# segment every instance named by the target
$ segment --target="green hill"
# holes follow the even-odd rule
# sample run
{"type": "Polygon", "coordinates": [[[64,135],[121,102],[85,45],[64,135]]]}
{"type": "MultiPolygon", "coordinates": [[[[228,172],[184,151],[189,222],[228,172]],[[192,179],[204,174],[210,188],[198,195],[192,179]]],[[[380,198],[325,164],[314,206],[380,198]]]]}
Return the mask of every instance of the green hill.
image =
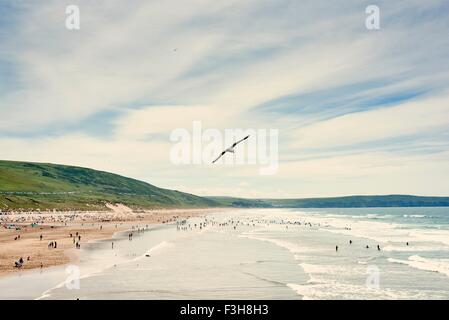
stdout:
{"type": "Polygon", "coordinates": [[[249,199],[226,197],[208,197],[213,200],[224,206],[240,207],[265,208],[344,208],[367,207],[426,207],[449,206],[449,197],[430,197],[406,195],[370,195],[366,196],[350,196],[340,197],[318,198],[288,199],[249,199]]]}
{"type": "Polygon", "coordinates": [[[213,200],[173,190],[163,189],[144,182],[114,174],[85,168],[71,166],[39,163],[4,161],[0,161],[0,210],[4,211],[22,208],[45,209],[59,209],[63,210],[72,209],[86,210],[91,209],[105,209],[105,203],[121,203],[136,208],[189,207],[209,207],[219,205],[213,200]]]}
{"type": "Polygon", "coordinates": [[[153,208],[173,208],[216,207],[220,206],[244,208],[332,208],[371,207],[408,207],[449,206],[449,197],[426,197],[406,195],[368,196],[353,196],[326,198],[281,199],[250,199],[226,197],[201,197],[173,190],[163,189],[141,181],[106,172],[80,167],[40,163],[5,161],[0,161],[0,211],[23,209],[95,210],[106,210],[105,203],[122,203],[130,207],[146,209],[153,208]]]}

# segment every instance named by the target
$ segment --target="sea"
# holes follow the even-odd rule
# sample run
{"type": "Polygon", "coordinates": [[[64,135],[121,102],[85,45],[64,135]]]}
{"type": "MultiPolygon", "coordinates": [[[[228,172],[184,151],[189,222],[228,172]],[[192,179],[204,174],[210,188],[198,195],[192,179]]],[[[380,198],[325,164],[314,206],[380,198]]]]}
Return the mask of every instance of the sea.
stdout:
{"type": "Polygon", "coordinates": [[[347,299],[449,299],[449,207],[430,207],[426,208],[241,209],[231,210],[197,217],[171,224],[143,226],[141,231],[134,230],[131,241],[126,233],[116,233],[114,239],[94,242],[84,245],[76,264],[26,272],[0,278],[0,299],[289,299],[337,300],[347,299]]]}

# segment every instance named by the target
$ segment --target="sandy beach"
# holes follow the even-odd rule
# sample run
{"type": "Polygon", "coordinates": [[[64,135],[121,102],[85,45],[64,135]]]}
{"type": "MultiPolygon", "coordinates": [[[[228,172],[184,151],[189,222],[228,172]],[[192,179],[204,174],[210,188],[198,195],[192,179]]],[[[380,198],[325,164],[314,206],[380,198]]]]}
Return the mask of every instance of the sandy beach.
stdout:
{"type": "Polygon", "coordinates": [[[79,251],[76,247],[76,242],[81,246],[91,241],[111,238],[115,233],[127,230],[136,230],[150,224],[169,223],[177,220],[214,212],[219,209],[176,209],[142,210],[135,211],[123,205],[108,205],[109,211],[29,212],[12,212],[0,214],[0,277],[22,270],[44,268],[65,264],[69,262],[76,262],[79,257],[79,251]],[[15,267],[14,263],[22,258],[24,262],[21,268],[15,267]],[[52,242],[57,244],[56,248],[48,246],[52,242]]]}
{"type": "Polygon", "coordinates": [[[1,230],[2,274],[0,281],[0,299],[113,299],[324,299],[448,299],[448,247],[447,208],[363,208],[331,209],[225,209],[203,210],[159,210],[136,212],[118,205],[108,212],[48,213],[18,213],[1,219],[14,220],[21,230],[5,229],[1,230]],[[81,235],[81,250],[77,250],[69,233],[81,235]],[[24,259],[23,271],[14,268],[13,264],[21,255],[24,259]],[[31,218],[37,216],[44,220],[36,226],[31,227],[31,218]],[[48,242],[58,241],[57,249],[48,248],[48,242]],[[73,274],[63,263],[74,264],[73,274]],[[77,282],[72,283],[68,274],[75,275],[77,282]],[[41,260],[45,269],[39,270],[41,260]],[[22,238],[14,240],[20,234],[22,238]]]}

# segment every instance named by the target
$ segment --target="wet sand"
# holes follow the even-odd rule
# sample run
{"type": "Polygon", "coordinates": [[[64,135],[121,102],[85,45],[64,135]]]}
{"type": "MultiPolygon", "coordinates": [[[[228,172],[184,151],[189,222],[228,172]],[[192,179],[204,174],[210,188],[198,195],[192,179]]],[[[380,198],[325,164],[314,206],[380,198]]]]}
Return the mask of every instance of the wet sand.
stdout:
{"type": "Polygon", "coordinates": [[[65,264],[69,262],[76,262],[79,257],[79,251],[76,247],[76,241],[82,246],[90,241],[110,238],[117,232],[142,228],[147,225],[161,223],[170,223],[176,220],[204,214],[208,214],[221,209],[179,209],[135,211],[123,205],[109,206],[110,211],[73,212],[16,212],[0,215],[0,276],[2,276],[23,270],[45,268],[65,264]],[[25,261],[20,269],[14,267],[14,262],[21,258],[25,261]],[[49,248],[49,243],[57,241],[57,248],[49,248]],[[81,239],[73,240],[77,232],[81,239]]]}

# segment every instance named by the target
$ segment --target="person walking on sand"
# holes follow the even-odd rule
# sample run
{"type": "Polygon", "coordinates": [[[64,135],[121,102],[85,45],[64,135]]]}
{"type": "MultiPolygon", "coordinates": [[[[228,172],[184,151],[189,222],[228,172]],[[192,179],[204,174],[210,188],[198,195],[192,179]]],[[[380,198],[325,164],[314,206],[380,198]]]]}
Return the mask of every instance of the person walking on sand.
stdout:
{"type": "Polygon", "coordinates": [[[379,245],[377,245],[378,252],[379,251],[381,251],[381,249],[379,245]]]}
{"type": "Polygon", "coordinates": [[[40,241],[42,241],[43,237],[42,233],[40,236],[40,241]]]}
{"type": "Polygon", "coordinates": [[[114,249],[114,242],[112,242],[112,249],[114,249]]]}
{"type": "Polygon", "coordinates": [[[335,248],[336,252],[338,252],[338,244],[335,248]]]}

